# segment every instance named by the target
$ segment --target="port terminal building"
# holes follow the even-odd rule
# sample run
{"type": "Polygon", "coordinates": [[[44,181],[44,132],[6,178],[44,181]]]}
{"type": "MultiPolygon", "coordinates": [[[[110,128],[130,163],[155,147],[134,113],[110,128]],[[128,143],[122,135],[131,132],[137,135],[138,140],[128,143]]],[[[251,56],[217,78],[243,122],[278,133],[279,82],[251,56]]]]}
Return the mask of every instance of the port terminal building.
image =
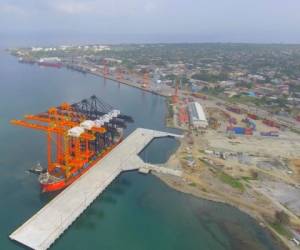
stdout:
{"type": "Polygon", "coordinates": [[[194,128],[205,128],[208,126],[208,122],[206,118],[205,112],[204,112],[203,108],[200,103],[196,102],[192,102],[188,104],[188,108],[190,123],[194,128]]]}

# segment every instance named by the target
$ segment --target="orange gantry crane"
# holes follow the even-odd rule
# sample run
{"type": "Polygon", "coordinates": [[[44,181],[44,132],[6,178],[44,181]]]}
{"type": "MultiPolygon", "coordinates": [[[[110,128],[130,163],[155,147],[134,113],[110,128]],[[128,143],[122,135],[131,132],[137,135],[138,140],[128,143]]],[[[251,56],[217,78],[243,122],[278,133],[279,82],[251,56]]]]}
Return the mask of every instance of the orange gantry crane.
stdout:
{"type": "Polygon", "coordinates": [[[122,69],[121,68],[117,68],[116,73],[116,80],[119,81],[123,81],[124,79],[124,73],[122,69]]]}
{"type": "Polygon", "coordinates": [[[150,88],[149,87],[149,76],[148,72],[145,72],[143,76],[143,80],[142,87],[146,89],[150,88]]]}
{"type": "Polygon", "coordinates": [[[108,77],[110,72],[109,73],[109,68],[108,63],[105,59],[104,61],[103,72],[103,77],[106,78],[108,77]]]}
{"type": "Polygon", "coordinates": [[[120,111],[105,103],[94,95],[89,98],[73,104],[64,103],[57,107],[50,108],[45,112],[33,115],[25,115],[23,120],[12,120],[11,123],[15,125],[38,130],[46,133],[47,143],[47,170],[45,171],[38,168],[32,170],[39,173],[39,181],[43,192],[50,192],[60,190],[71,184],[122,141],[123,137],[123,130],[126,126],[126,122],[133,122],[132,117],[120,113],[120,111]]]}
{"type": "Polygon", "coordinates": [[[84,131],[77,137],[69,135],[68,132],[71,128],[78,126],[82,121],[86,120],[84,116],[72,110],[71,106],[64,102],[60,107],[60,112],[58,112],[57,108],[50,108],[47,112],[36,115],[25,115],[23,120],[12,120],[11,123],[18,126],[21,126],[46,132],[47,138],[47,158],[48,172],[52,173],[55,168],[62,170],[57,172],[58,174],[61,172],[65,172],[67,176],[75,172],[86,163],[90,160],[89,159],[94,153],[89,146],[89,141],[95,140],[94,133],[105,133],[106,129],[103,127],[92,127],[88,132],[84,131]],[[53,153],[56,153],[56,161],[52,161],[53,153]],[[53,150],[53,140],[56,146],[56,150],[53,150]],[[33,123],[29,121],[34,121],[40,123],[33,123]]]}
{"type": "Polygon", "coordinates": [[[174,94],[172,97],[173,104],[174,103],[178,103],[179,99],[178,94],[179,81],[180,80],[176,79],[175,87],[174,94]]]}

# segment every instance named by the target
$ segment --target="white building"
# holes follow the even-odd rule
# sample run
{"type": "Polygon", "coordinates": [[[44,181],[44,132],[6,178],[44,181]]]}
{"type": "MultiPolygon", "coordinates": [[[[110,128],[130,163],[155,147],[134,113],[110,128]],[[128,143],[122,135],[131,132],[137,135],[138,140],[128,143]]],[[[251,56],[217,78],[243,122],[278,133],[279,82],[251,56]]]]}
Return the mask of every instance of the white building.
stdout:
{"type": "Polygon", "coordinates": [[[190,120],[191,125],[195,127],[196,128],[205,128],[208,126],[208,122],[206,118],[206,116],[202,107],[199,102],[192,102],[188,104],[188,108],[190,120]]]}

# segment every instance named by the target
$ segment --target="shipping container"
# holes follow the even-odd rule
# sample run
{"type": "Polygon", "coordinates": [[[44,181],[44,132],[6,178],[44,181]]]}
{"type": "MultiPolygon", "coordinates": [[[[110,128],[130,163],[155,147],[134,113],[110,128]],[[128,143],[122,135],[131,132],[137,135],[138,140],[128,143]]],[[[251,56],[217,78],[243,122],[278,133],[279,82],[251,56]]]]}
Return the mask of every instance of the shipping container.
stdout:
{"type": "Polygon", "coordinates": [[[267,136],[278,137],[279,135],[280,134],[276,131],[270,131],[268,132],[261,132],[260,135],[263,136],[267,136]]]}
{"type": "Polygon", "coordinates": [[[253,129],[251,128],[245,128],[245,135],[253,135],[253,129]]]}
{"type": "Polygon", "coordinates": [[[229,123],[233,124],[237,124],[237,122],[236,118],[232,117],[229,118],[229,123]]]}
{"type": "Polygon", "coordinates": [[[235,134],[245,134],[245,128],[241,127],[234,127],[233,130],[235,134]]]}
{"type": "Polygon", "coordinates": [[[227,126],[227,131],[233,131],[233,127],[231,126],[227,126]]]}
{"type": "Polygon", "coordinates": [[[262,121],[264,122],[263,123],[268,126],[273,127],[280,128],[280,125],[274,121],[266,119],[262,121]]]}
{"type": "Polygon", "coordinates": [[[239,108],[235,107],[227,107],[226,109],[234,113],[241,114],[242,112],[243,111],[239,108]]]}
{"type": "Polygon", "coordinates": [[[254,120],[258,120],[258,116],[257,115],[248,113],[247,116],[252,119],[254,120]]]}

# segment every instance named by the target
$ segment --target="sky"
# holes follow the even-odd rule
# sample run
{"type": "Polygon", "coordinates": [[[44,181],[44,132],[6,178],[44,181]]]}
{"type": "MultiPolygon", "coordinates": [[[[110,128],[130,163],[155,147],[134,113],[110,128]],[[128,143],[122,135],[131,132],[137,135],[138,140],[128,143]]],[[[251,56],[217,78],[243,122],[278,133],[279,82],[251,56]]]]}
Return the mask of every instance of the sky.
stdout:
{"type": "Polygon", "coordinates": [[[106,40],[113,39],[125,42],[143,40],[151,42],[217,42],[300,43],[300,0],[105,0],[0,0],[0,36],[13,36],[34,37],[49,36],[76,37],[82,40],[93,38],[106,40]]]}

